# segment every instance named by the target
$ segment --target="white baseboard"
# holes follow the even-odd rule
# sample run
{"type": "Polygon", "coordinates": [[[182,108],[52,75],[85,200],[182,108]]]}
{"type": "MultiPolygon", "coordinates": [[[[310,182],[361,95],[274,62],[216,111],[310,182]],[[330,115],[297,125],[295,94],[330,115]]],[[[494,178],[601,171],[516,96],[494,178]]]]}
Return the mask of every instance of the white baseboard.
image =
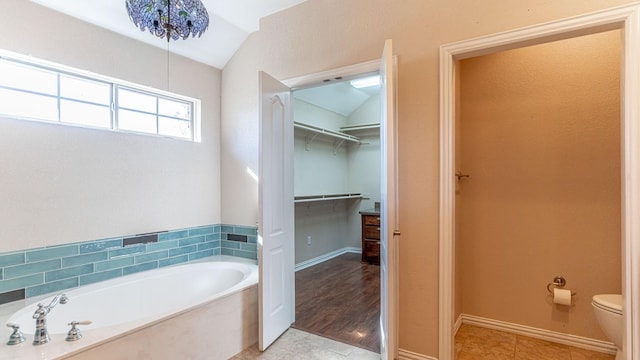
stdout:
{"type": "Polygon", "coordinates": [[[460,316],[462,324],[467,324],[506,332],[515,334],[562,344],[585,349],[610,354],[615,354],[617,349],[614,344],[610,342],[593,339],[537,328],[480,317],[466,314],[460,316]]]}
{"type": "Polygon", "coordinates": [[[346,248],[339,249],[319,256],[299,263],[295,265],[295,270],[296,272],[303,269],[319,264],[323,262],[344,254],[347,253],[360,253],[362,252],[361,248],[355,247],[344,247],[346,248]]]}
{"type": "Polygon", "coordinates": [[[431,357],[417,353],[412,352],[407,350],[399,349],[398,352],[398,360],[438,360],[437,358],[431,357]]]}
{"type": "Polygon", "coordinates": [[[462,320],[463,314],[460,314],[456,320],[454,324],[454,328],[453,330],[454,338],[455,336],[460,328],[460,327],[462,324],[462,320]]]}

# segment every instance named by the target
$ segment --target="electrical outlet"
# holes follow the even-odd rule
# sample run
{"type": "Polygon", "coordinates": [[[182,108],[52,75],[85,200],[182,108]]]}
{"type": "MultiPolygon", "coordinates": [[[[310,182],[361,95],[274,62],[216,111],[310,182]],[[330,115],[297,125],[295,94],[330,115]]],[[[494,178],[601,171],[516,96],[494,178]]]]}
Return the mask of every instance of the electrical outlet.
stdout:
{"type": "Polygon", "coordinates": [[[311,245],[312,239],[311,235],[308,235],[307,238],[307,245],[309,246],[311,245]]]}

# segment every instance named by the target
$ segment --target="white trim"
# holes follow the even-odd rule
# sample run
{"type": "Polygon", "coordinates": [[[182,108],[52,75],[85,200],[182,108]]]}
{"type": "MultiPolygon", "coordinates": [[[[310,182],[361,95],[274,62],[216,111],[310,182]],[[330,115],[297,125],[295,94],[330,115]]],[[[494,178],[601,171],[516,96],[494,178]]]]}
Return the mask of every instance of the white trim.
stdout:
{"type": "Polygon", "coordinates": [[[640,359],[640,260],[640,182],[640,105],[640,7],[637,3],[611,9],[506,32],[444,45],[440,47],[440,164],[439,249],[439,360],[453,360],[455,351],[453,337],[455,246],[455,188],[454,184],[455,160],[455,80],[454,64],[456,60],[511,49],[613,29],[623,29],[624,42],[622,78],[623,93],[622,98],[622,152],[623,156],[622,191],[622,284],[625,331],[623,341],[624,359],[640,359]]]}
{"type": "Polygon", "coordinates": [[[368,73],[378,73],[380,68],[380,59],[377,59],[366,62],[347,66],[339,68],[301,76],[284,80],[283,83],[294,90],[317,85],[323,83],[324,80],[328,79],[333,80],[337,78],[342,78],[339,80],[345,80],[351,77],[364,75],[368,73]]]}
{"type": "Polygon", "coordinates": [[[398,349],[398,360],[439,360],[436,358],[432,357],[413,352],[406,350],[402,349],[398,349]]]}
{"type": "Polygon", "coordinates": [[[568,334],[517,324],[465,314],[460,315],[462,323],[485,328],[493,329],[505,332],[548,341],[598,352],[615,355],[617,350],[616,346],[611,342],[594,339],[568,334]]]}
{"type": "MultiPolygon", "coordinates": [[[[340,80],[346,80],[350,78],[367,74],[380,73],[381,58],[371,61],[347,66],[331,70],[301,76],[284,80],[283,83],[293,89],[299,89],[307,87],[311,87],[322,83],[326,79],[330,79],[343,78],[340,80]]],[[[397,302],[398,293],[397,286],[399,269],[398,271],[399,262],[397,248],[393,251],[394,260],[393,265],[388,268],[389,277],[394,279],[395,283],[393,287],[395,290],[395,295],[393,301],[389,303],[388,309],[389,321],[395,326],[389,331],[393,332],[389,336],[393,339],[390,343],[389,353],[394,355],[397,351],[398,327],[397,328],[398,316],[398,300],[397,302]]],[[[397,58],[393,56],[394,67],[397,62],[397,58]]],[[[397,242],[395,241],[390,245],[397,246],[397,242]]],[[[397,105],[395,107],[397,113],[397,105]]]]}
{"type": "Polygon", "coordinates": [[[453,335],[454,333],[454,339],[458,332],[463,322],[463,318],[464,314],[460,314],[456,320],[456,321],[454,324],[453,335]]]}
{"type": "Polygon", "coordinates": [[[317,265],[323,262],[344,254],[349,253],[360,253],[362,252],[361,248],[355,247],[344,247],[344,248],[333,251],[319,256],[311,259],[300,262],[295,265],[295,272],[305,269],[312,266],[317,265]]]}
{"type": "Polygon", "coordinates": [[[638,99],[640,95],[640,5],[636,4],[629,7],[624,29],[623,93],[622,108],[624,114],[623,149],[624,156],[622,180],[623,217],[622,260],[622,285],[624,320],[623,353],[627,355],[625,359],[640,359],[640,208],[640,126],[639,122],[640,110],[640,103],[638,99]]]}
{"type": "Polygon", "coordinates": [[[455,92],[453,79],[454,67],[453,55],[441,46],[440,53],[440,147],[439,212],[439,359],[444,360],[454,360],[455,350],[453,327],[455,306],[454,302],[455,256],[454,250],[455,242],[455,185],[452,180],[455,173],[455,146],[454,142],[455,136],[455,119],[454,115],[455,101],[455,92]]]}

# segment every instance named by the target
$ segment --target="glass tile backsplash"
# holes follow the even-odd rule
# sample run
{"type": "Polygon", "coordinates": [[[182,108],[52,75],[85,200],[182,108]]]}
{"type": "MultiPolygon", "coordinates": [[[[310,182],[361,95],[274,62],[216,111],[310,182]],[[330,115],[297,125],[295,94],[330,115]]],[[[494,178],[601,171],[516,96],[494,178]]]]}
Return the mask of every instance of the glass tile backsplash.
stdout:
{"type": "Polygon", "coordinates": [[[109,239],[104,239],[5,253],[0,253],[0,304],[16,300],[16,293],[27,298],[110,279],[134,273],[187,262],[213,255],[228,255],[257,260],[257,227],[227,225],[209,225],[192,228],[158,232],[157,241],[123,246],[123,239],[130,239],[135,236],[128,235],[109,239]]]}

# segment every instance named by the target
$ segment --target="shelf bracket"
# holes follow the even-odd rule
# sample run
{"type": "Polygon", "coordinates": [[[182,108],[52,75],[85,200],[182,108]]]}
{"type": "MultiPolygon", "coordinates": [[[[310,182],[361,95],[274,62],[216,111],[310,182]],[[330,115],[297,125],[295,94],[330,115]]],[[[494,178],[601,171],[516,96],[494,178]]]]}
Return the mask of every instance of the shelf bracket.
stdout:
{"type": "Polygon", "coordinates": [[[317,133],[312,136],[309,135],[305,136],[305,151],[310,151],[310,145],[315,139],[318,135],[317,133]]]}
{"type": "Polygon", "coordinates": [[[305,142],[305,150],[310,152],[310,145],[315,139],[319,135],[328,136],[326,137],[336,138],[342,141],[336,146],[337,139],[334,142],[334,154],[337,153],[337,150],[342,144],[345,140],[351,142],[359,144],[362,143],[358,137],[337,131],[320,128],[315,126],[294,121],[294,128],[299,129],[306,131],[305,142]],[[313,136],[309,135],[313,132],[313,136]]]}
{"type": "Polygon", "coordinates": [[[345,139],[342,139],[334,141],[333,155],[336,156],[339,150],[339,149],[345,141],[345,139]]]}

